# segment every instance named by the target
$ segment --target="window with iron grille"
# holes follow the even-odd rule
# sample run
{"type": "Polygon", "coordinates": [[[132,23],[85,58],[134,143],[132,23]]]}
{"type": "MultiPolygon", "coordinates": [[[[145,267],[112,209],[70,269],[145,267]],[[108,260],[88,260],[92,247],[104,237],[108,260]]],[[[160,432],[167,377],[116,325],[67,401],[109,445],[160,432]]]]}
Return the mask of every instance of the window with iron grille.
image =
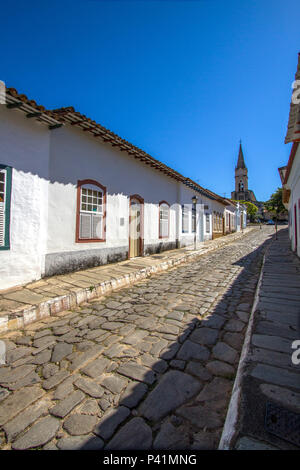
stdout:
{"type": "Polygon", "coordinates": [[[189,233],[189,210],[188,206],[182,205],[182,233],[189,233]]]}
{"type": "Polygon", "coordinates": [[[206,219],[206,233],[210,233],[210,215],[208,214],[205,215],[206,219]]]}
{"type": "Polygon", "coordinates": [[[105,218],[105,205],[106,189],[99,183],[93,180],[83,180],[78,183],[78,199],[77,206],[78,210],[77,217],[77,225],[76,242],[89,242],[105,241],[105,236],[104,220],[105,218]]]}
{"type": "Polygon", "coordinates": [[[168,203],[162,201],[159,205],[159,238],[168,238],[169,236],[169,207],[168,203]]]}
{"type": "Polygon", "coordinates": [[[5,250],[10,248],[10,210],[11,188],[11,174],[12,170],[11,168],[0,164],[0,250],[5,250]]]}

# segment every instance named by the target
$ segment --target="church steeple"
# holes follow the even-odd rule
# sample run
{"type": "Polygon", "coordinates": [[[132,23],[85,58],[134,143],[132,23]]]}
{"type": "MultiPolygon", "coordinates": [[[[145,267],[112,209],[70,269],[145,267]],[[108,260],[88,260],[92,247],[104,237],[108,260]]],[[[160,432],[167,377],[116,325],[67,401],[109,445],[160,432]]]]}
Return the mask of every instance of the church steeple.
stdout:
{"type": "Polygon", "coordinates": [[[242,145],[240,140],[240,142],[239,151],[237,164],[236,169],[245,169],[246,167],[243,154],[242,145]]]}
{"type": "Polygon", "coordinates": [[[235,190],[231,194],[232,199],[242,201],[256,201],[255,195],[254,195],[253,191],[248,189],[248,171],[245,162],[242,147],[242,143],[240,139],[238,158],[237,163],[235,170],[235,190]]]}

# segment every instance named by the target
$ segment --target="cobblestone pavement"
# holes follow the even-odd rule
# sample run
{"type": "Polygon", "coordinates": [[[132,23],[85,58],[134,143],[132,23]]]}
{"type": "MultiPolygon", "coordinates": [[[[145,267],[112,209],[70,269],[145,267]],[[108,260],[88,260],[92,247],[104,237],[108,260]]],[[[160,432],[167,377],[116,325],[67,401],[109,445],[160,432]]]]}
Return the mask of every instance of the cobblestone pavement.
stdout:
{"type": "Polygon", "coordinates": [[[91,302],[76,309],[28,326],[25,330],[4,337],[7,349],[7,364],[0,367],[0,448],[5,449],[191,449],[206,449],[217,448],[222,429],[262,261],[262,253],[275,230],[270,226],[250,232],[240,239],[197,260],[154,276],[137,284],[91,302]]]}

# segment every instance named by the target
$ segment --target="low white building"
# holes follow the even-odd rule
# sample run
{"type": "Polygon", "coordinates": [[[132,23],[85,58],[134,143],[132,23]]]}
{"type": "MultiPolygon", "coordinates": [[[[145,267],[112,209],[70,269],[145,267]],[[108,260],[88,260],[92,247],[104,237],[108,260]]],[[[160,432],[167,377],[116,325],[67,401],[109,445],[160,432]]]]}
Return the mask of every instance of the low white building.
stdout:
{"type": "Polygon", "coordinates": [[[292,146],[287,166],[279,169],[279,171],[283,185],[283,202],[289,213],[289,234],[291,241],[292,250],[294,250],[300,258],[300,144],[299,146],[300,140],[300,52],[298,55],[298,65],[295,77],[294,88],[290,110],[287,134],[286,133],[285,143],[292,143],[292,146]]]}
{"type": "Polygon", "coordinates": [[[6,103],[0,107],[0,290],[19,285],[47,276],[69,272],[133,257],[146,255],[193,244],[196,232],[197,243],[225,233],[221,224],[228,201],[180,174],[100,125],[71,108],[50,111],[12,89],[6,89],[6,103]],[[191,199],[197,196],[196,205],[191,199]]]}

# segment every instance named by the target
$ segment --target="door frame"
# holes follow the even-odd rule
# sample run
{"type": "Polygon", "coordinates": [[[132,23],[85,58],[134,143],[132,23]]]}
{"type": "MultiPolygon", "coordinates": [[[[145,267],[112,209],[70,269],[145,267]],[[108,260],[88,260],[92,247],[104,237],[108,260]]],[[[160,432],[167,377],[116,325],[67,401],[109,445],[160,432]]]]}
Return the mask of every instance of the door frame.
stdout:
{"type": "Polygon", "coordinates": [[[129,216],[128,237],[128,259],[130,259],[130,249],[131,245],[130,236],[131,212],[131,204],[133,199],[137,200],[140,204],[140,228],[139,249],[139,255],[137,256],[142,256],[144,255],[143,250],[144,252],[144,200],[140,195],[136,194],[130,196],[129,201],[129,216]]]}
{"type": "Polygon", "coordinates": [[[295,251],[297,254],[298,244],[298,238],[297,215],[297,206],[295,202],[294,207],[294,226],[295,242],[294,247],[295,245],[295,251]]]}

